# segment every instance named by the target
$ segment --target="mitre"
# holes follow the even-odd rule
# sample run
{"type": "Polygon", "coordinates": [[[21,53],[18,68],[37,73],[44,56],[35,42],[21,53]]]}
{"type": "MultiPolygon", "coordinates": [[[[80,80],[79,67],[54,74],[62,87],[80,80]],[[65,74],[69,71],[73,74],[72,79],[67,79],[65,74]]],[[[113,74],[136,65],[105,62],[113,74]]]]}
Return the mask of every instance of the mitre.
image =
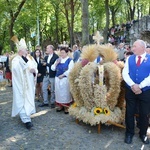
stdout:
{"type": "Polygon", "coordinates": [[[22,37],[21,40],[20,39],[19,44],[16,44],[18,52],[20,50],[25,50],[26,49],[27,51],[27,46],[25,41],[22,37]]]}
{"type": "Polygon", "coordinates": [[[20,41],[18,39],[16,36],[14,36],[10,39],[16,44],[17,50],[17,51],[27,49],[27,46],[25,41],[22,37],[20,41]]]}

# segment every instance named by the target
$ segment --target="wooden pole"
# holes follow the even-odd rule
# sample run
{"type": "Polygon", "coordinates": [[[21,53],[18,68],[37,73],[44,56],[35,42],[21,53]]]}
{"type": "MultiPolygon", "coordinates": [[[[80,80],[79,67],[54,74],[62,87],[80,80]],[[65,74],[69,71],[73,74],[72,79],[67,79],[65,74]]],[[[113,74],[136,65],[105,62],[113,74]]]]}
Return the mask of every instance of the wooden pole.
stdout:
{"type": "Polygon", "coordinates": [[[120,124],[115,123],[111,121],[107,121],[107,123],[117,126],[122,128],[126,128],[126,127],[120,124]]]}
{"type": "Polygon", "coordinates": [[[99,123],[98,126],[98,134],[100,134],[101,128],[101,123],[99,123]]]}
{"type": "Polygon", "coordinates": [[[79,120],[77,119],[76,118],[76,123],[79,124],[79,120]]]}

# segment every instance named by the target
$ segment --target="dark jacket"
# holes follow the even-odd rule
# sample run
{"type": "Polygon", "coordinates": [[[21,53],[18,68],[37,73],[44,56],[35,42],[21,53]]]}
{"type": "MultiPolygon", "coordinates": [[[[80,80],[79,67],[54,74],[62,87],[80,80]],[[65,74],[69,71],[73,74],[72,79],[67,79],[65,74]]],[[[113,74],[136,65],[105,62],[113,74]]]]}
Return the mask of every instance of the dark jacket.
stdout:
{"type": "Polygon", "coordinates": [[[36,58],[34,58],[37,63],[38,74],[39,72],[43,77],[45,73],[45,68],[42,64],[42,60],[40,59],[38,64],[38,62],[36,58]]]}
{"type": "Polygon", "coordinates": [[[5,63],[4,64],[6,68],[6,72],[10,72],[9,63],[9,57],[7,57],[7,59],[5,63]]]}
{"type": "Polygon", "coordinates": [[[47,65],[49,68],[49,76],[50,78],[54,78],[56,74],[56,71],[52,71],[51,68],[51,67],[54,63],[56,60],[57,58],[58,60],[58,55],[54,53],[53,54],[53,55],[49,63],[47,63],[48,56],[45,56],[44,60],[46,63],[44,74],[45,77],[46,73],[47,70],[46,69],[47,65]]]}
{"type": "Polygon", "coordinates": [[[73,54],[73,61],[76,62],[77,62],[80,56],[81,52],[79,50],[75,50],[73,54]]]}

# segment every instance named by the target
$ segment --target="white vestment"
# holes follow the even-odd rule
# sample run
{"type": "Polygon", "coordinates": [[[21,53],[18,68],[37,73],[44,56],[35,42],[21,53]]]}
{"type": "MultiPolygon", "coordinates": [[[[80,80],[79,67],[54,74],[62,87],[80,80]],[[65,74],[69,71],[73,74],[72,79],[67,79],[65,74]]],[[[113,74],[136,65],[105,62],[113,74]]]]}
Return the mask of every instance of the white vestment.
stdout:
{"type": "Polygon", "coordinates": [[[33,58],[33,60],[29,58],[27,63],[23,60],[21,56],[17,55],[12,61],[12,76],[13,94],[13,100],[12,113],[12,117],[15,117],[18,113],[19,115],[20,111],[24,109],[27,116],[29,116],[33,113],[35,113],[35,105],[34,101],[35,95],[35,78],[37,78],[33,76],[33,73],[30,73],[30,69],[33,68],[36,70],[36,74],[37,72],[37,64],[33,58]]]}
{"type": "MultiPolygon", "coordinates": [[[[68,66],[68,70],[66,70],[63,74],[67,77],[65,77],[61,79],[60,79],[57,77],[55,77],[55,98],[57,103],[64,104],[70,103],[72,101],[71,99],[71,95],[69,85],[68,75],[69,75],[71,69],[73,68],[74,64],[73,60],[71,60],[68,66]]],[[[61,57],[61,62],[59,63],[65,63],[65,62],[69,57],[62,59],[61,57]]],[[[54,70],[56,69],[55,65],[57,61],[56,59],[56,62],[52,65],[51,69],[54,70]]]]}

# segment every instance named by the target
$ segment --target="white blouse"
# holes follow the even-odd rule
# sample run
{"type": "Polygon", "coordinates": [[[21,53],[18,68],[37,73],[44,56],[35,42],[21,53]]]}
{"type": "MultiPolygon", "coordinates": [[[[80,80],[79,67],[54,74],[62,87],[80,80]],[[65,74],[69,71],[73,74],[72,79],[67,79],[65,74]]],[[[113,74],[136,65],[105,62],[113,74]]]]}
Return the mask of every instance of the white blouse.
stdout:
{"type": "MultiPolygon", "coordinates": [[[[67,69],[63,74],[66,76],[68,76],[71,70],[74,66],[74,64],[73,60],[71,60],[68,67],[68,71],[67,69]]],[[[55,71],[56,69],[56,67],[57,59],[54,64],[51,66],[51,70],[55,71]]],[[[65,58],[61,58],[60,64],[61,63],[65,63],[66,61],[69,57],[68,56],[65,58]]]]}

